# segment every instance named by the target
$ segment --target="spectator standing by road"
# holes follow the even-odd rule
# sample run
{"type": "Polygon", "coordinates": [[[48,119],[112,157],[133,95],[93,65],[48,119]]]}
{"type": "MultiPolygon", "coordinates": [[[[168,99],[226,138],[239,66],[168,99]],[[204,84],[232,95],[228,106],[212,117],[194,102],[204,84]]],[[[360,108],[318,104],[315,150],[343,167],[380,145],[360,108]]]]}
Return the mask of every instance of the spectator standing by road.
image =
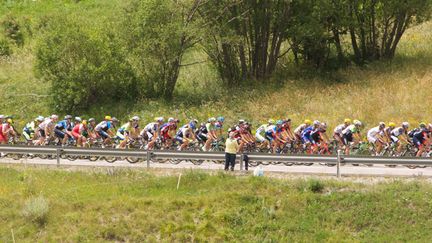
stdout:
{"type": "Polygon", "coordinates": [[[230,170],[233,171],[234,169],[236,157],[236,155],[239,149],[239,145],[236,139],[234,138],[235,134],[234,132],[230,132],[225,144],[225,170],[227,171],[229,168],[230,166],[230,170]]]}

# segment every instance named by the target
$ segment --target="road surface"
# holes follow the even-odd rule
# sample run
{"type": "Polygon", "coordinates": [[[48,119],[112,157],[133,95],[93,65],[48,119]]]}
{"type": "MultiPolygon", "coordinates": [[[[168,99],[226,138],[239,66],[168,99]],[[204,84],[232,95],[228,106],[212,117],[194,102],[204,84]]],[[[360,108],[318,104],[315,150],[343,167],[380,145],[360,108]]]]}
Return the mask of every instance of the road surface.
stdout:
{"type": "MultiPolygon", "coordinates": [[[[374,165],[372,168],[364,165],[357,166],[345,165],[340,168],[342,176],[352,175],[363,176],[419,176],[432,177],[432,167],[411,169],[403,166],[398,166],[395,168],[390,168],[383,165],[374,165]]],[[[271,165],[263,166],[264,171],[273,172],[277,172],[297,174],[336,175],[336,166],[330,167],[323,165],[315,164],[311,166],[292,165],[294,166],[276,165],[271,165]]],[[[60,162],[60,166],[80,166],[107,167],[140,168],[144,169],[147,167],[147,163],[143,162],[132,164],[126,161],[118,161],[111,163],[101,160],[93,162],[86,160],[80,160],[70,161],[66,159],[62,159],[60,162]]],[[[195,165],[190,162],[184,161],[178,164],[151,162],[149,167],[154,168],[177,169],[192,169],[215,170],[222,170],[224,165],[211,162],[205,162],[200,165],[195,165]]],[[[54,159],[38,159],[40,158],[15,160],[8,158],[0,158],[0,164],[16,164],[39,165],[49,165],[56,166],[58,162],[54,159]]],[[[239,164],[236,165],[236,170],[239,170],[239,164]]],[[[250,167],[249,170],[254,170],[254,167],[250,167]]]]}

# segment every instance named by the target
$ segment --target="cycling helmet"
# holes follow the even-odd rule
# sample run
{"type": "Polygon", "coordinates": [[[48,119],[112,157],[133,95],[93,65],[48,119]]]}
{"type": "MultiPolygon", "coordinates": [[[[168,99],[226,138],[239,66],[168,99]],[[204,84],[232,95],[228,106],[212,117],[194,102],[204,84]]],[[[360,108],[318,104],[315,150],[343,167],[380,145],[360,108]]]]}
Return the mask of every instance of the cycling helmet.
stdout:
{"type": "Polygon", "coordinates": [[[111,121],[114,122],[119,122],[119,120],[117,118],[113,117],[112,117],[111,121]]]}
{"type": "Polygon", "coordinates": [[[91,118],[87,121],[90,122],[96,121],[95,120],[95,118],[91,118]]]}
{"type": "Polygon", "coordinates": [[[75,121],[80,122],[83,120],[79,117],[75,117],[75,121]]]}
{"type": "Polygon", "coordinates": [[[6,117],[4,115],[0,115],[0,119],[4,119],[6,117]]]}
{"type": "Polygon", "coordinates": [[[66,115],[64,118],[65,120],[70,119],[72,119],[72,116],[70,115],[66,115]]]}
{"type": "Polygon", "coordinates": [[[313,125],[317,126],[320,125],[320,121],[316,120],[313,122],[313,125]]]}
{"type": "Polygon", "coordinates": [[[274,124],[275,122],[275,120],[273,119],[269,119],[268,122],[270,125],[274,124]]]}
{"type": "Polygon", "coordinates": [[[276,125],[282,125],[283,123],[283,121],[282,120],[278,120],[276,123],[276,125]]]}
{"type": "Polygon", "coordinates": [[[88,124],[87,120],[83,120],[82,123],[83,125],[87,125],[88,124]]]}
{"type": "Polygon", "coordinates": [[[192,120],[189,124],[190,128],[195,129],[196,127],[196,122],[195,124],[192,120]]]}
{"type": "Polygon", "coordinates": [[[350,124],[351,123],[351,119],[347,118],[345,118],[344,121],[344,123],[350,124]]]}
{"type": "Polygon", "coordinates": [[[6,121],[7,123],[12,124],[13,122],[14,121],[10,118],[9,117],[6,121]]]}
{"type": "Polygon", "coordinates": [[[58,116],[53,114],[52,116],[51,114],[51,119],[58,119],[58,116]]]}
{"type": "Polygon", "coordinates": [[[419,127],[421,128],[425,128],[426,126],[427,125],[423,122],[420,122],[419,127]]]}
{"type": "Polygon", "coordinates": [[[217,118],[217,121],[220,122],[224,122],[225,120],[225,118],[221,116],[217,118]]]}
{"type": "Polygon", "coordinates": [[[391,127],[396,127],[396,124],[393,122],[389,122],[388,126],[391,127]]]}
{"type": "Polygon", "coordinates": [[[322,123],[321,126],[322,129],[327,129],[327,124],[326,123],[322,123]]]}
{"type": "Polygon", "coordinates": [[[175,121],[175,119],[171,117],[169,118],[168,119],[169,124],[170,123],[175,121]]]}
{"type": "Polygon", "coordinates": [[[34,120],[36,121],[43,122],[44,121],[44,117],[43,116],[39,116],[34,120]]]}
{"type": "Polygon", "coordinates": [[[208,121],[209,122],[216,122],[216,118],[212,117],[213,118],[209,118],[208,121]]]}
{"type": "Polygon", "coordinates": [[[312,121],[308,119],[307,119],[303,122],[307,125],[311,125],[312,123],[312,121]]]}
{"type": "Polygon", "coordinates": [[[239,122],[239,124],[241,124],[245,123],[245,120],[241,119],[237,122],[239,122]]]}
{"type": "Polygon", "coordinates": [[[407,122],[403,122],[402,125],[402,127],[407,128],[409,127],[409,123],[407,122]]]}
{"type": "Polygon", "coordinates": [[[134,116],[130,119],[134,121],[138,121],[141,119],[137,116],[134,116]]]}
{"type": "MultiPolygon", "coordinates": [[[[157,122],[162,122],[160,123],[164,122],[164,118],[162,117],[156,117],[155,120],[157,122]]],[[[168,122],[173,122],[174,120],[175,119],[172,118],[168,119],[168,122]]]]}
{"type": "Polygon", "coordinates": [[[358,126],[362,126],[362,123],[358,120],[354,120],[354,125],[358,126]]]}
{"type": "Polygon", "coordinates": [[[105,115],[105,120],[112,120],[112,117],[108,115],[106,117],[105,115]]]}
{"type": "Polygon", "coordinates": [[[380,128],[385,128],[385,123],[384,122],[380,122],[379,125],[380,128]]]}

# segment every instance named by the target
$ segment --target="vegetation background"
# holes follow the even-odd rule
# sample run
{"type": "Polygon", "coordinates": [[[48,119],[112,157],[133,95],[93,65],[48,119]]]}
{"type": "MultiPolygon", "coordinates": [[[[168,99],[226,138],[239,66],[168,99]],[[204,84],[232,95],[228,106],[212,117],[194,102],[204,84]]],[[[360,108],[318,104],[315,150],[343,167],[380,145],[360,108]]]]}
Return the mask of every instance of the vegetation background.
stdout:
{"type": "MultiPolygon", "coordinates": [[[[156,116],[178,116],[182,121],[192,117],[204,120],[211,116],[224,115],[230,124],[241,118],[250,120],[257,125],[270,118],[291,117],[297,125],[305,118],[322,120],[335,127],[344,117],[363,120],[369,127],[380,121],[408,121],[415,125],[420,121],[430,121],[431,112],[427,105],[431,100],[427,89],[432,84],[430,70],[432,62],[431,33],[432,22],[424,22],[409,28],[400,41],[394,59],[366,60],[360,65],[350,64],[337,68],[332,67],[334,59],[330,59],[323,67],[312,66],[305,62],[295,66],[291,52],[282,58],[272,75],[264,79],[251,78],[238,83],[229,83],[219,74],[217,65],[212,61],[204,44],[199,43],[185,49],[181,60],[183,64],[197,63],[180,67],[172,99],[165,100],[163,88],[154,95],[148,95],[151,84],[145,83],[135,86],[136,80],[157,80],[156,76],[149,78],[147,69],[134,70],[145,65],[141,65],[143,60],[129,60],[120,49],[126,47],[136,51],[137,55],[147,57],[158,56],[158,46],[148,40],[143,34],[149,33],[149,29],[140,30],[143,36],[136,37],[135,46],[131,46],[131,40],[110,35],[109,28],[113,29],[124,20],[125,11],[129,9],[131,1],[109,0],[87,0],[83,1],[67,0],[57,1],[51,0],[25,1],[1,0],[0,17],[3,29],[0,40],[0,82],[3,98],[0,104],[0,113],[12,114],[21,125],[38,115],[47,115],[54,112],[71,113],[85,117],[102,118],[106,113],[125,119],[131,115],[140,115],[146,122],[156,116]],[[54,67],[63,47],[61,39],[70,44],[71,53],[83,53],[67,57],[75,61],[67,67],[72,67],[75,72],[69,71],[56,82],[46,76],[50,67],[54,67]],[[92,66],[93,62],[104,62],[104,60],[115,60],[108,65],[92,66]],[[133,79],[121,79],[133,72],[143,76],[133,79]],[[19,28],[11,40],[9,31],[14,26],[19,28]],[[39,62],[44,56],[46,61],[43,67],[39,62]],[[134,90],[130,91],[129,87],[138,87],[134,90]],[[141,54],[142,49],[150,51],[141,54]],[[103,89],[111,86],[116,89],[103,89]],[[109,75],[100,75],[109,71],[109,75]],[[92,99],[92,95],[99,98],[92,99]]],[[[168,31],[150,39],[164,42],[172,32],[168,31]]],[[[160,12],[153,1],[144,1],[145,7],[152,6],[151,11],[160,12]]],[[[342,40],[344,47],[349,47],[349,37],[342,40]]],[[[159,23],[168,23],[162,17],[159,23]]],[[[150,16],[140,16],[138,20],[145,18],[150,16]]],[[[132,24],[127,28],[137,28],[132,24]]],[[[348,52],[346,58],[352,58],[348,52]]]]}

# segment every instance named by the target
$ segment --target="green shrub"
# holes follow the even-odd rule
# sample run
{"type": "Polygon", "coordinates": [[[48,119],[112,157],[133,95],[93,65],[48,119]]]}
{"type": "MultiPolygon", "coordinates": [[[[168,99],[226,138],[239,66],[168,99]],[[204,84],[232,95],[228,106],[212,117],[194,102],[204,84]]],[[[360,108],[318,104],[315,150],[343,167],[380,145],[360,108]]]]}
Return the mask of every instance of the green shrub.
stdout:
{"type": "Polygon", "coordinates": [[[5,56],[10,56],[12,54],[12,50],[11,49],[10,44],[7,40],[3,39],[0,39],[0,57],[5,56]]]}
{"type": "Polygon", "coordinates": [[[35,198],[31,198],[28,200],[26,202],[22,212],[23,216],[29,220],[38,224],[41,226],[46,224],[48,218],[49,206],[48,201],[42,196],[40,196],[35,198]]]}
{"type": "Polygon", "coordinates": [[[308,183],[308,190],[310,190],[312,192],[316,193],[320,193],[322,192],[324,188],[324,184],[318,180],[310,180],[308,183]]]}
{"type": "Polygon", "coordinates": [[[16,18],[10,15],[8,15],[2,20],[1,25],[2,25],[5,36],[15,42],[16,45],[22,46],[24,43],[24,38],[23,34],[21,30],[21,27],[16,18]]]}

